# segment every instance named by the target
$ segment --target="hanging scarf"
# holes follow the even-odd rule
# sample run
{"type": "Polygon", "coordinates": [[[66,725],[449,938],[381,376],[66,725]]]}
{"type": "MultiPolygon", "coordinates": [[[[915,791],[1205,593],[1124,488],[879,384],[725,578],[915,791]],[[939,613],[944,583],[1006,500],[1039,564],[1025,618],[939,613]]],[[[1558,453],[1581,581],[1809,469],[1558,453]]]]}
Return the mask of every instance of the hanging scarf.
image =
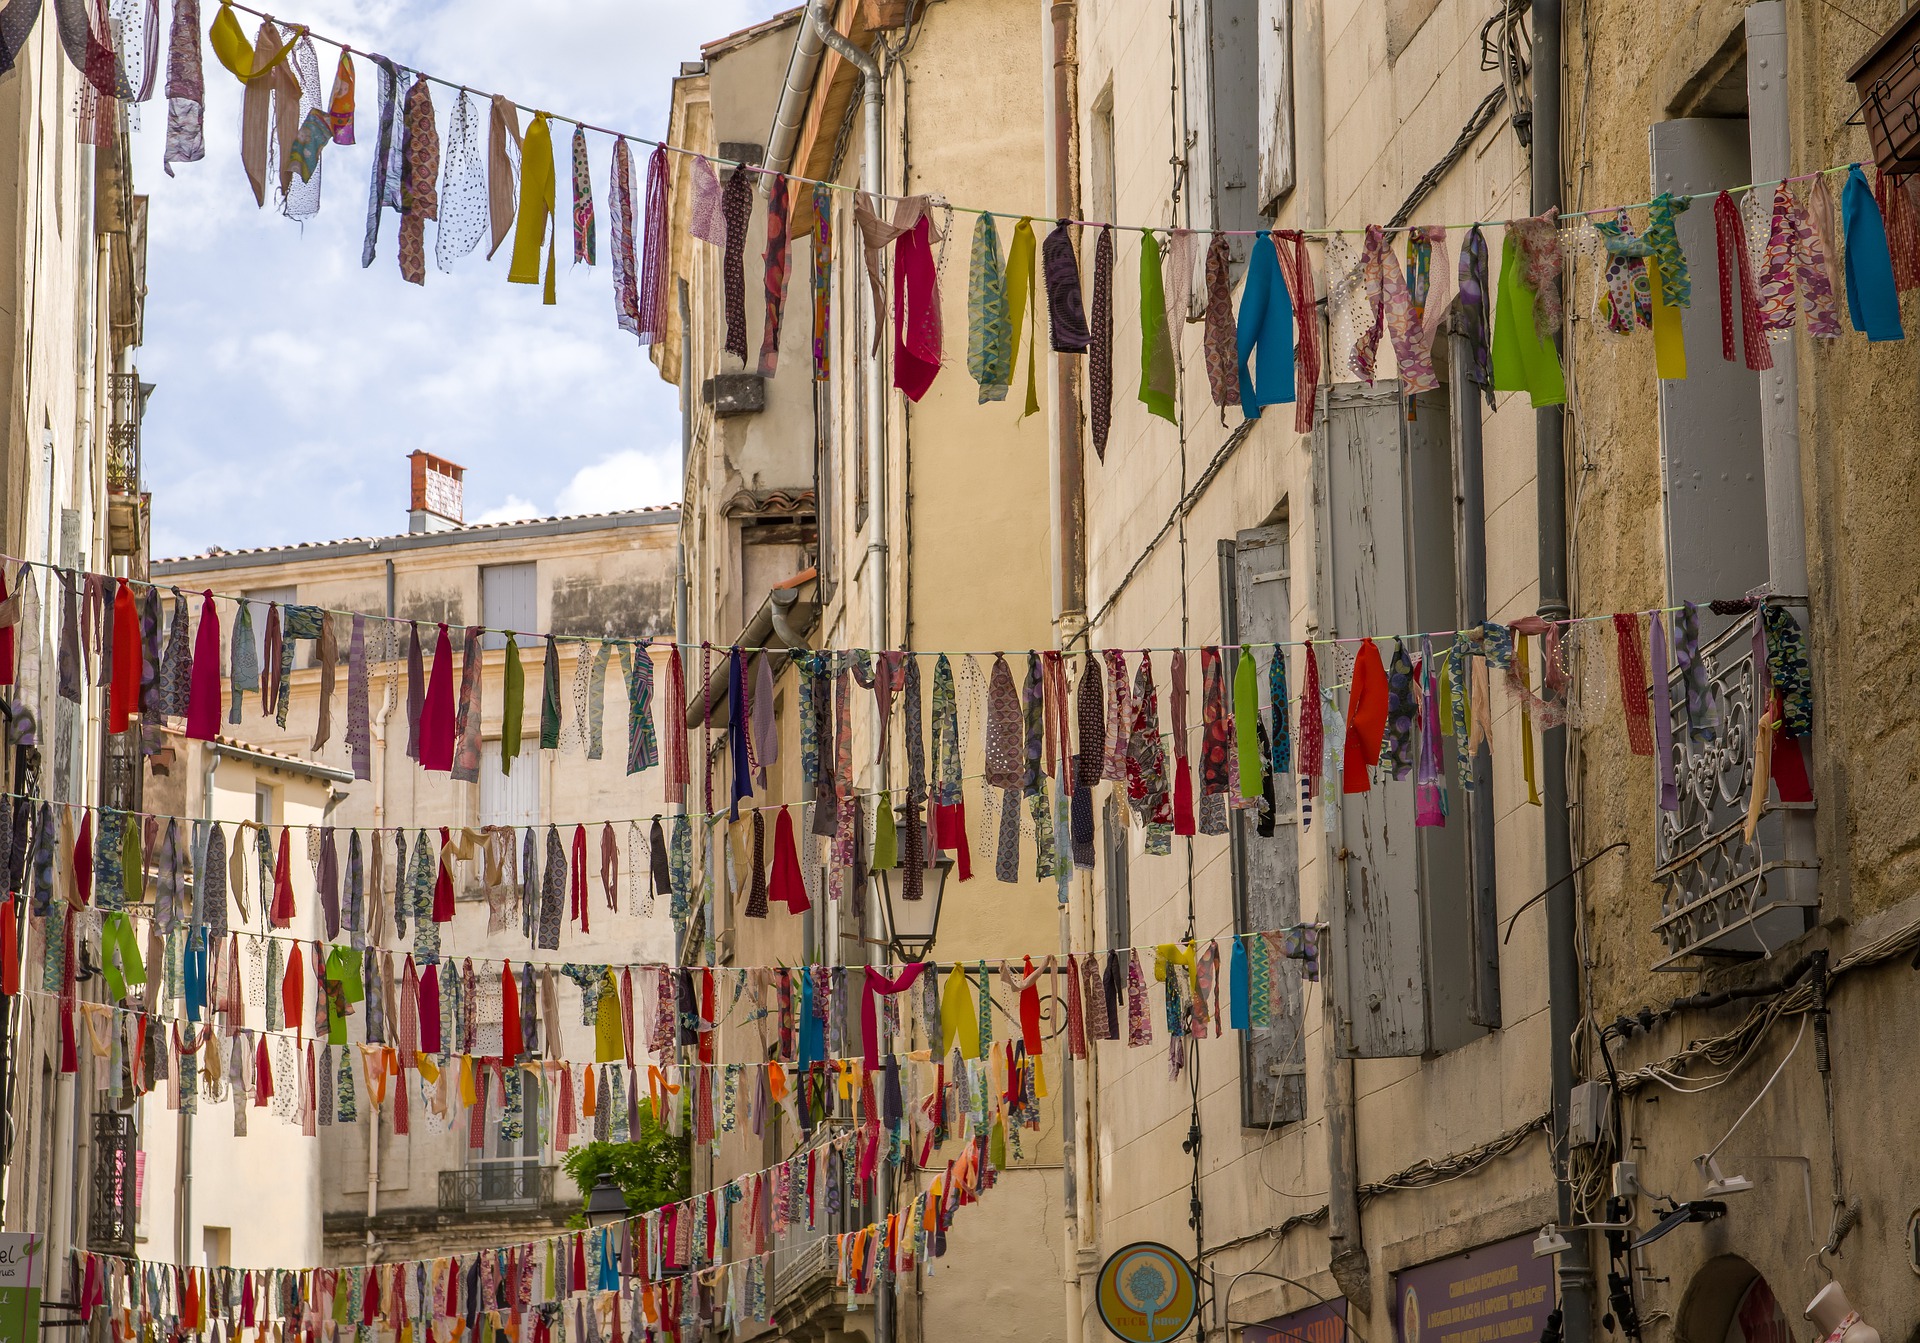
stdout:
{"type": "Polygon", "coordinates": [[[573,261],[591,266],[597,264],[597,241],[587,145],[584,128],[576,124],[571,147],[573,261]]]}
{"type": "Polygon", "coordinates": [[[782,324],[790,267],[789,230],[789,203],[790,179],[782,174],[771,177],[768,195],[763,262],[764,324],[757,370],[761,377],[773,377],[777,369],[782,324]]]}
{"type": "Polygon", "coordinates": [[[1059,221],[1042,246],[1042,264],[1050,318],[1050,345],[1058,353],[1085,353],[1091,341],[1083,306],[1079,269],[1071,225],[1064,219],[1059,221]]]}
{"type": "Polygon", "coordinates": [[[1263,405],[1292,403],[1297,395],[1293,308],[1273,240],[1264,232],[1255,239],[1244,287],[1235,340],[1237,387],[1234,397],[1248,419],[1258,418],[1263,405]]]}
{"type": "Polygon", "coordinates": [[[1797,291],[1811,336],[1830,338],[1840,336],[1839,320],[1823,248],[1804,204],[1797,200],[1785,182],[1776,185],[1764,267],[1760,282],[1762,329],[1771,337],[1789,335],[1794,328],[1794,299],[1797,291]]]}
{"type": "Polygon", "coordinates": [[[1469,232],[1462,246],[1458,270],[1458,328],[1466,339],[1470,354],[1466,373],[1469,381],[1482,389],[1490,409],[1493,401],[1490,345],[1492,326],[1491,309],[1488,296],[1489,284],[1489,260],[1487,246],[1481,229],[1476,225],[1469,232]]]}
{"type": "Polygon", "coordinates": [[[1311,264],[1304,237],[1298,230],[1275,230],[1271,235],[1280,254],[1282,274],[1288,291],[1295,322],[1295,432],[1305,434],[1313,430],[1320,372],[1319,320],[1311,264]]]}
{"type": "Polygon", "coordinates": [[[544,113],[536,113],[526,132],[521,148],[520,193],[508,279],[511,284],[541,284],[541,253],[544,246],[546,256],[543,303],[550,306],[557,302],[555,287],[555,253],[557,249],[555,164],[549,119],[544,113]]]}
{"type": "Polygon", "coordinates": [[[1038,283],[1035,275],[1036,248],[1031,219],[1023,217],[1015,226],[1007,257],[1006,274],[1010,336],[1008,348],[1008,371],[1010,376],[1018,358],[1022,332],[1026,334],[1027,389],[1020,418],[1038,411],[1035,339],[1038,326],[1038,283]]]}
{"type": "MultiPolygon", "coordinates": [[[[1216,233],[1208,247],[1205,263],[1205,304],[1203,318],[1203,356],[1214,404],[1221,407],[1242,404],[1244,378],[1237,373],[1236,333],[1232,306],[1230,241],[1225,233],[1216,233]]],[[[1176,266],[1176,284],[1182,278],[1176,266]]]]}
{"type": "Polygon", "coordinates": [[[402,164],[399,155],[400,143],[394,132],[400,76],[393,64],[382,56],[371,56],[376,72],[378,116],[378,129],[374,145],[361,263],[363,268],[370,267],[375,257],[382,209],[386,207],[398,208],[402,164]]]}
{"type": "Polygon", "coordinates": [[[823,184],[815,184],[810,191],[814,225],[812,237],[812,341],[813,375],[816,382],[827,382],[831,369],[831,285],[832,235],[834,200],[831,188],[823,184]]]}
{"type": "Polygon", "coordinates": [[[429,80],[417,79],[408,91],[405,101],[404,163],[401,181],[401,218],[398,248],[399,268],[403,279],[418,286],[424,284],[425,268],[424,237],[425,221],[437,218],[439,201],[436,185],[440,159],[440,147],[429,90],[429,80]]]}
{"type": "Polygon", "coordinates": [[[937,240],[930,217],[924,214],[896,241],[894,273],[894,386],[904,392],[910,401],[918,402],[931,386],[940,369],[941,327],[938,294],[938,277],[931,244],[937,240]]]}
{"type": "Polygon", "coordinates": [[[1177,419],[1174,403],[1176,375],[1173,348],[1166,317],[1166,297],[1162,276],[1160,247],[1152,232],[1142,234],[1140,270],[1141,340],[1141,375],[1138,397],[1150,413],[1173,424],[1177,419]]]}
{"type": "Polygon", "coordinates": [[[1559,328],[1558,257],[1557,237],[1550,220],[1509,220],[1503,246],[1501,276],[1496,296],[1497,311],[1490,354],[1492,389],[1500,391],[1527,391],[1533,408],[1562,404],[1565,399],[1564,375],[1553,339],[1559,328]],[[1544,228],[1547,241],[1542,245],[1537,235],[1544,228]]]}
{"type": "Polygon", "coordinates": [[[1720,277],[1720,304],[1723,359],[1731,363],[1735,357],[1735,284],[1737,276],[1738,319],[1745,356],[1745,367],[1750,371],[1763,371],[1774,367],[1767,342],[1763,339],[1759,299],[1752,272],[1744,225],[1738,208],[1726,190],[1717,195],[1713,208],[1720,277]]]}
{"type": "MultiPolygon", "coordinates": [[[[174,0],[166,89],[169,109],[162,169],[172,177],[175,162],[197,162],[204,159],[204,84],[199,33],[199,0],[174,0]]],[[[11,66],[14,46],[5,21],[20,5],[12,4],[0,19],[0,74],[11,66]]]]}
{"type": "Polygon", "coordinates": [[[1107,224],[1101,228],[1096,246],[1090,320],[1089,371],[1089,417],[1094,449],[1098,458],[1103,462],[1111,425],[1113,334],[1113,298],[1112,294],[1114,259],[1113,226],[1107,224]]]}
{"type": "MultiPolygon", "coordinates": [[[[1904,337],[1887,233],[1879,208],[1858,164],[1851,167],[1842,195],[1842,230],[1844,237],[1844,268],[1849,317],[1854,330],[1866,334],[1870,341],[1898,340],[1904,337]]],[[[1726,287],[1723,262],[1723,297],[1726,287]]]]}

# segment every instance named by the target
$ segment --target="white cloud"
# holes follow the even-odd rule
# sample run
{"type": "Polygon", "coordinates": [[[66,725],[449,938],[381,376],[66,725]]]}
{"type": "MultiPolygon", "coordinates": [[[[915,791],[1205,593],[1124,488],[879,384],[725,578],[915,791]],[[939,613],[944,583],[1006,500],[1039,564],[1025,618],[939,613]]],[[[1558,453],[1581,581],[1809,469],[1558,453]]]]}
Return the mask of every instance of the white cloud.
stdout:
{"type": "Polygon", "coordinates": [[[600,512],[644,507],[678,502],[682,493],[678,459],[665,453],[625,450],[579,470],[557,496],[556,511],[561,514],[600,512]]]}
{"type": "MultiPolygon", "coordinates": [[[[358,144],[328,148],[322,162],[322,211],[303,226],[256,207],[238,160],[239,84],[208,61],[207,159],[161,174],[164,104],[134,137],[136,188],[151,195],[147,310],[140,373],[159,388],[146,418],[143,448],[154,495],[157,554],[397,533],[405,527],[409,452],[422,447],[465,465],[471,498],[501,502],[484,513],[598,511],[678,500],[678,454],[679,420],[677,396],[614,321],[605,208],[609,141],[589,136],[601,255],[598,267],[571,266],[563,199],[558,306],[543,307],[537,287],[506,284],[506,258],[477,251],[443,274],[429,258],[425,286],[405,284],[396,272],[397,217],[385,211],[372,267],[360,268],[378,88],[371,64],[358,56],[358,144]]],[[[701,44],[775,13],[783,0],[560,0],[542,7],[488,0],[301,0],[296,18],[323,34],[489,91],[646,136],[664,132],[671,79],[701,44]]],[[[330,84],[338,51],[317,46],[322,84],[330,84]]],[[[442,128],[453,107],[446,89],[432,89],[442,128]]]]}
{"type": "Polygon", "coordinates": [[[537,505],[515,494],[509,494],[504,502],[466,520],[471,524],[490,524],[531,520],[544,515],[537,505]]]}

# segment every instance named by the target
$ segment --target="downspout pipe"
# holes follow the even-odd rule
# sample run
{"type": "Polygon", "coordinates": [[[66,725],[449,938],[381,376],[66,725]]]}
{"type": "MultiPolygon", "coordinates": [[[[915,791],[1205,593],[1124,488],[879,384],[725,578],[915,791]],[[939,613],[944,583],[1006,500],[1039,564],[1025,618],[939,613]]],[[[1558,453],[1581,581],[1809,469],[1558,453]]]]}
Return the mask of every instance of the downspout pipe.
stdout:
{"type": "MultiPolygon", "coordinates": [[[[1084,464],[1078,355],[1055,355],[1056,380],[1051,483],[1055,553],[1051,613],[1056,646],[1064,650],[1086,627],[1084,464]]],[[[1051,125],[1052,213],[1057,218],[1080,219],[1077,28],[1077,0],[1043,0],[1051,26],[1051,89],[1047,100],[1051,125]]],[[[1085,1311],[1080,1259],[1084,1231],[1080,1216],[1080,1147],[1083,1132],[1092,1133],[1091,1085],[1087,1096],[1088,1110],[1083,1114],[1075,1067],[1070,1061],[1063,1071],[1058,1096],[1063,1127],[1062,1166],[1063,1307],[1066,1343],[1084,1343],[1085,1311]]],[[[1059,952],[1064,958],[1074,952],[1073,907],[1063,886],[1058,911],[1059,952]]],[[[1090,903],[1092,893],[1090,877],[1082,873],[1081,894],[1090,903]]]]}
{"type": "MultiPolygon", "coordinates": [[[[1572,848],[1569,810],[1567,728],[1562,724],[1542,730],[1542,776],[1546,905],[1552,1127],[1555,1150],[1565,1152],[1574,1073],[1573,1036],[1580,1014],[1581,971],[1576,936],[1576,887],[1572,879],[1572,848]]],[[[1562,168],[1563,14],[1561,0],[1533,0],[1532,80],[1531,207],[1535,214],[1562,206],[1562,168]]],[[[1567,574],[1567,482],[1563,409],[1557,406],[1536,410],[1536,479],[1538,526],[1538,614],[1550,621],[1565,621],[1570,614],[1567,574]]],[[[1592,1336],[1594,1289],[1589,1233],[1577,1233],[1556,1264],[1565,1343],[1589,1343],[1592,1336]]],[[[1557,1214],[1561,1225],[1575,1225],[1572,1189],[1564,1167],[1556,1171],[1557,1214]]]]}
{"type": "MultiPolygon", "coordinates": [[[[881,357],[876,347],[885,343],[874,339],[863,353],[868,365],[863,411],[867,424],[869,498],[867,580],[870,601],[868,646],[876,650],[890,647],[888,609],[890,578],[888,570],[888,543],[890,504],[881,357]]],[[[810,30],[861,74],[863,83],[863,140],[861,189],[879,209],[884,194],[882,103],[883,74],[878,63],[834,27],[826,0],[810,0],[807,13],[810,30]]],[[[878,332],[886,319],[885,312],[871,311],[872,331],[878,332]]],[[[863,287],[863,302],[871,303],[871,295],[863,287]]]]}
{"type": "Polygon", "coordinates": [[[787,172],[791,166],[791,157],[802,128],[816,73],[826,45],[819,28],[811,22],[801,24],[789,60],[781,95],[768,141],[766,162],[769,182],[773,176],[787,172]]]}
{"type": "MultiPolygon", "coordinates": [[[[891,504],[886,433],[880,333],[886,320],[886,313],[870,306],[871,338],[861,356],[867,360],[864,413],[867,429],[869,498],[866,579],[869,601],[869,649],[890,648],[888,536],[891,504]]],[[[883,72],[878,62],[835,28],[826,0],[809,0],[807,11],[808,28],[862,75],[863,125],[861,189],[877,212],[882,208],[884,190],[883,72]]],[[[896,1293],[891,1287],[875,1294],[875,1343],[893,1343],[896,1333],[896,1293]]],[[[892,1171],[878,1182],[881,1219],[885,1219],[893,1203],[892,1171]]],[[[886,790],[890,762],[883,753],[876,764],[880,790],[886,790]]],[[[878,896],[870,892],[867,916],[869,926],[879,927],[878,896]]],[[[871,293],[861,286],[865,302],[872,306],[871,293]]]]}

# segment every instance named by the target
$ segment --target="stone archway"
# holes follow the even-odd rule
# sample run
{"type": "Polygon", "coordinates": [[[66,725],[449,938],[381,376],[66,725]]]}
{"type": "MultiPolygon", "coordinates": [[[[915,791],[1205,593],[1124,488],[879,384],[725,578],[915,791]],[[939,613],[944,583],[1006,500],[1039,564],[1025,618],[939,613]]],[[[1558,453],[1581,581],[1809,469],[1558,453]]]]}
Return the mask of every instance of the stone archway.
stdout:
{"type": "Polygon", "coordinates": [[[1708,1262],[1693,1276],[1676,1317],[1676,1343],[1793,1343],[1793,1332],[1782,1307],[1764,1276],[1746,1260],[1736,1255],[1722,1255],[1708,1262]]]}

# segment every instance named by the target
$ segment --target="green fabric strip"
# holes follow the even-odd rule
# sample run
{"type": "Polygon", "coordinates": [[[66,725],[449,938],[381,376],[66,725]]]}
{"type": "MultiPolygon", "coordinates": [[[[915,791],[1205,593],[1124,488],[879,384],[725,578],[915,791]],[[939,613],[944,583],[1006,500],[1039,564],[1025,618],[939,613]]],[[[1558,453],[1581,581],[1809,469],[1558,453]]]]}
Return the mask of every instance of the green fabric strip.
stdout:
{"type": "Polygon", "coordinates": [[[1141,376],[1138,398],[1152,413],[1170,422],[1176,422],[1174,361],[1166,319],[1166,309],[1160,247],[1151,232],[1142,235],[1140,274],[1141,329],[1142,333],[1141,376]]]}
{"type": "Polygon", "coordinates": [[[1534,319],[1535,293],[1525,280],[1525,263],[1510,232],[1503,242],[1501,271],[1495,309],[1495,325],[1491,349],[1492,387],[1499,391],[1527,391],[1534,407],[1558,405],[1565,402],[1564,377],[1558,353],[1550,339],[1542,339],[1534,319]]]}

